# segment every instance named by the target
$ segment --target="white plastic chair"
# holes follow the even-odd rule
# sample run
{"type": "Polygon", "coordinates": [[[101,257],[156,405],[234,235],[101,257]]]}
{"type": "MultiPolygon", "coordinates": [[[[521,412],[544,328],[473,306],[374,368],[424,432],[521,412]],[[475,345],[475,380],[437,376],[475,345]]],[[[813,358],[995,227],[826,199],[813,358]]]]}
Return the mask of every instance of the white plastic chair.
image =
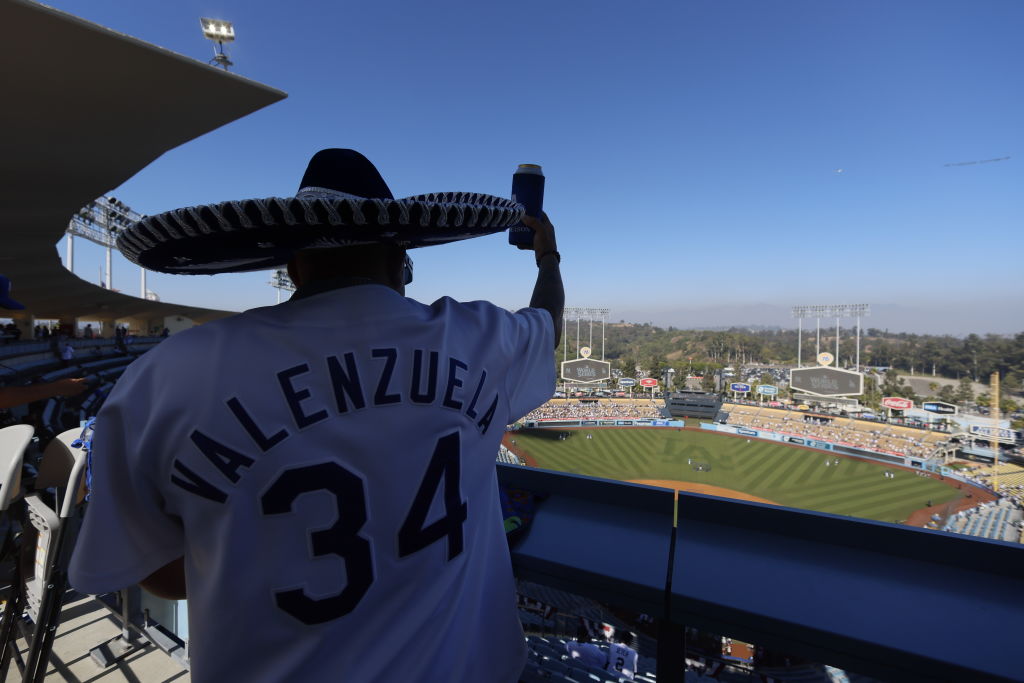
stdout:
{"type": "Polygon", "coordinates": [[[62,432],[48,444],[40,460],[34,491],[24,496],[25,510],[24,531],[21,550],[20,575],[17,582],[17,595],[11,598],[5,610],[0,658],[0,672],[5,678],[10,658],[16,659],[24,681],[40,682],[44,677],[67,585],[67,568],[80,524],[77,507],[85,498],[86,450],[70,446],[82,432],[77,428],[62,432]],[[18,636],[23,635],[30,646],[24,659],[13,645],[18,636]],[[43,493],[50,488],[55,489],[52,505],[48,503],[49,497],[43,493]],[[31,624],[25,624],[19,616],[24,612],[31,624]]]}
{"type": "Polygon", "coordinates": [[[6,511],[12,502],[20,492],[22,467],[25,451],[34,436],[34,428],[30,425],[12,425],[0,430],[0,511],[6,511]]]}

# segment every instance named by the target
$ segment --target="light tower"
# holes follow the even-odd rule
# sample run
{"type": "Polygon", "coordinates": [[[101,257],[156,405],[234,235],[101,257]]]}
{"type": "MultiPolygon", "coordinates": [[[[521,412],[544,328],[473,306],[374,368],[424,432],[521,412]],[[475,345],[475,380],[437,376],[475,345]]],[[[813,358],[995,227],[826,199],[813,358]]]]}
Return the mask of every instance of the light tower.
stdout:
{"type": "Polygon", "coordinates": [[[570,382],[594,385],[611,380],[610,363],[604,360],[605,346],[605,325],[610,309],[587,307],[570,307],[563,308],[563,361],[561,365],[561,377],[566,384],[570,382]],[[570,361],[567,356],[570,340],[569,321],[576,321],[576,358],[570,361]],[[594,321],[600,322],[601,352],[600,359],[592,358],[594,342],[594,321]],[[585,322],[589,325],[588,342],[584,345],[582,341],[581,322],[585,322]]]}
{"type": "Polygon", "coordinates": [[[224,43],[234,41],[235,35],[233,24],[227,21],[202,17],[200,21],[204,37],[216,43],[214,50],[214,56],[208,63],[217,66],[221,66],[226,72],[233,64],[225,53],[223,47],[224,43]]]}
{"type": "Polygon", "coordinates": [[[290,292],[294,292],[296,289],[285,269],[279,269],[274,271],[268,284],[277,290],[277,303],[280,304],[282,297],[282,291],[290,292]]]}
{"type": "Polygon", "coordinates": [[[870,314],[870,306],[866,304],[831,304],[827,305],[792,306],[792,316],[798,319],[798,367],[802,367],[802,320],[806,318],[814,318],[816,322],[816,356],[821,353],[820,341],[821,319],[835,317],[836,321],[836,333],[835,360],[837,367],[839,362],[840,318],[856,318],[856,353],[854,365],[858,372],[860,368],[860,352],[861,318],[870,314]]]}

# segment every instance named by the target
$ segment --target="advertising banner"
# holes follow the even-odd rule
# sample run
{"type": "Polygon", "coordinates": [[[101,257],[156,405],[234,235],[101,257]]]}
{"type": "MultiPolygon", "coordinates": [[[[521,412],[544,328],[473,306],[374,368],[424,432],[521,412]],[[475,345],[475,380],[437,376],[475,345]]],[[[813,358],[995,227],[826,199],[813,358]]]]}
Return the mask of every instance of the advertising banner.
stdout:
{"type": "Polygon", "coordinates": [[[768,396],[773,396],[778,394],[779,390],[777,386],[769,385],[761,385],[757,387],[757,393],[768,396]]]}
{"type": "Polygon", "coordinates": [[[881,406],[895,410],[907,410],[913,408],[914,403],[910,399],[899,397],[884,397],[881,402],[881,406]]]}
{"type": "Polygon", "coordinates": [[[1005,443],[1013,443],[1015,440],[1015,433],[1013,430],[1004,428],[995,428],[986,426],[972,425],[969,428],[971,434],[977,436],[987,439],[992,439],[993,435],[997,441],[1005,443]]]}
{"type": "Polygon", "coordinates": [[[747,393],[751,391],[751,385],[746,383],[739,382],[735,382],[730,384],[730,390],[734,392],[741,393],[747,393]]]}
{"type": "Polygon", "coordinates": [[[637,380],[632,378],[618,378],[618,385],[621,387],[632,387],[637,384],[637,380]]]}
{"type": "Polygon", "coordinates": [[[956,405],[939,401],[931,401],[922,404],[922,409],[926,411],[938,414],[944,414],[953,415],[957,414],[958,410],[956,405]]]}

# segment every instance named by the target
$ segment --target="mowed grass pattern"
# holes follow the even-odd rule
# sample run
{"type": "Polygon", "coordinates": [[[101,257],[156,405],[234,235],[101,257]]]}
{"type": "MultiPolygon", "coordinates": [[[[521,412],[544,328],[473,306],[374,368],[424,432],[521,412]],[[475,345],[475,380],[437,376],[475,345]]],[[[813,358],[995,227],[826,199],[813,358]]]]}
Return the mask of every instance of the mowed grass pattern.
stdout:
{"type": "Polygon", "coordinates": [[[557,440],[558,429],[526,430],[515,433],[516,449],[528,454],[540,467],[618,480],[657,479],[709,484],[754,495],[786,506],[890,522],[903,520],[930,500],[936,505],[959,498],[959,491],[943,483],[896,468],[894,480],[883,477],[887,466],[783,445],[777,443],[688,430],[646,428],[566,429],[567,440],[557,440]],[[698,472],[687,461],[710,464],[710,471],[698,472]],[[826,459],[839,457],[839,466],[825,466],[826,459]]]}

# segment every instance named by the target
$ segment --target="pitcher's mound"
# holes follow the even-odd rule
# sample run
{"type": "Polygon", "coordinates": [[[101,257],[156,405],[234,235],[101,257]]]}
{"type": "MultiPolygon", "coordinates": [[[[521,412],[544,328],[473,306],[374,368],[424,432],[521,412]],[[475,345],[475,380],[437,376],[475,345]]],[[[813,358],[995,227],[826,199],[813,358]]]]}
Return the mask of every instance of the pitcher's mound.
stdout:
{"type": "Polygon", "coordinates": [[[779,503],[741,492],[716,486],[690,482],[667,480],[636,479],[628,481],[632,483],[655,486],[683,491],[729,498],[775,505],[780,505],[779,503]]]}

